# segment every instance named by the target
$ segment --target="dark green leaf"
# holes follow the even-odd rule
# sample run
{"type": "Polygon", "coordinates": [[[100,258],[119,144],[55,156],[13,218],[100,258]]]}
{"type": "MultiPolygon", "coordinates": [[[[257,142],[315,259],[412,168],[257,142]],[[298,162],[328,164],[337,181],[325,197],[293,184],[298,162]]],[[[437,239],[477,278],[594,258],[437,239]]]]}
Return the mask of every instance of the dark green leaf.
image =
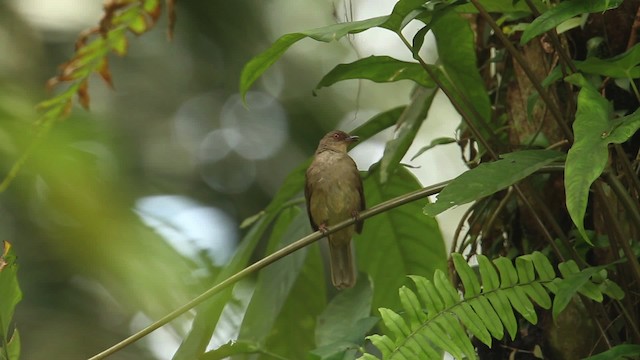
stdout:
{"type": "Polygon", "coordinates": [[[600,175],[605,168],[608,157],[608,141],[602,138],[611,132],[611,108],[607,100],[600,95],[597,90],[587,83],[581,75],[575,74],[565,79],[583,87],[578,96],[578,107],[573,125],[575,140],[567,156],[565,171],[566,204],[568,211],[574,223],[585,241],[590,242],[584,228],[584,216],[587,204],[590,186],[600,175]]]}
{"type": "MultiPolygon", "coordinates": [[[[420,212],[422,205],[418,202],[412,202],[369,219],[365,221],[363,233],[355,238],[358,267],[370,275],[374,285],[373,308],[385,307],[400,308],[399,299],[391,289],[398,289],[407,282],[406,274],[415,274],[431,278],[435,269],[446,269],[446,254],[444,242],[437,223],[432,219],[425,219],[420,212]]],[[[365,197],[369,207],[389,199],[422,188],[410,171],[400,167],[386,184],[381,184],[375,171],[364,178],[365,197]]]]}
{"type": "MultiPolygon", "coordinates": [[[[315,337],[316,345],[321,347],[342,341],[347,341],[353,344],[359,344],[366,334],[370,329],[359,328],[358,322],[363,319],[370,319],[373,291],[372,285],[367,276],[359,276],[358,280],[354,288],[349,289],[342,291],[333,298],[318,318],[317,326],[315,330],[315,337]]],[[[370,324],[370,320],[364,321],[370,324]]]]}
{"type": "Polygon", "coordinates": [[[440,65],[432,65],[431,67],[436,73],[444,88],[448,89],[453,101],[457,103],[482,132],[483,136],[487,137],[491,135],[485,125],[490,124],[491,114],[491,106],[483,80],[477,70],[477,63],[474,34],[467,19],[454,12],[450,12],[440,15],[432,21],[432,30],[436,38],[440,65]]]}
{"type": "Polygon", "coordinates": [[[614,347],[606,351],[592,356],[583,360],[624,360],[638,358],[640,355],[640,345],[632,344],[621,344],[614,347]]]}
{"type": "Polygon", "coordinates": [[[592,0],[588,1],[580,0],[568,0],[560,3],[543,13],[532,22],[523,33],[519,44],[524,45],[535,37],[554,28],[565,21],[575,16],[585,13],[601,12],[618,7],[624,0],[592,0]]]}
{"type": "Polygon", "coordinates": [[[230,341],[225,344],[214,350],[206,352],[197,359],[202,360],[221,360],[229,357],[233,355],[244,354],[256,353],[260,351],[260,348],[257,344],[245,341],[230,341]]]}
{"type": "Polygon", "coordinates": [[[318,89],[332,85],[337,82],[352,79],[365,79],[380,83],[391,82],[402,80],[411,80],[425,87],[434,87],[434,84],[420,64],[416,63],[402,61],[386,56],[370,56],[348,64],[339,64],[322,78],[316,87],[318,89]]]}
{"type": "Polygon", "coordinates": [[[424,0],[401,0],[396,3],[391,14],[389,15],[387,20],[379,26],[395,32],[400,31],[413,17],[408,15],[413,14],[414,16],[419,14],[421,12],[419,10],[426,1],[424,0]]]}
{"type": "Polygon", "coordinates": [[[374,116],[363,124],[351,132],[351,134],[359,136],[361,142],[392,126],[396,124],[401,115],[405,110],[406,106],[401,106],[394,108],[378,114],[374,116]]]}
{"type": "MultiPolygon", "coordinates": [[[[19,286],[17,278],[17,273],[18,267],[16,263],[16,257],[9,242],[4,241],[0,254],[0,336],[5,338],[0,339],[0,345],[10,341],[9,335],[11,334],[10,327],[15,308],[22,298],[22,293],[19,286]]],[[[14,346],[18,345],[19,352],[19,336],[14,346]]]]}
{"type": "Polygon", "coordinates": [[[574,62],[577,68],[582,72],[616,78],[627,78],[632,79],[640,77],[640,48],[640,44],[636,44],[635,46],[623,53],[608,59],[602,59],[595,57],[590,57],[583,61],[576,61],[574,62]]]}
{"type": "MultiPolygon", "coordinates": [[[[258,276],[256,287],[242,323],[238,339],[260,343],[268,334],[288,297],[304,263],[308,250],[304,248],[283,258],[261,271],[258,276]]],[[[283,211],[275,225],[269,242],[279,244],[279,248],[287,245],[309,233],[309,226],[306,212],[294,206],[283,211]]],[[[272,252],[277,249],[268,249],[272,252]]]]}
{"type": "Polygon", "coordinates": [[[411,160],[413,160],[425,152],[439,145],[444,145],[452,143],[456,143],[457,141],[456,139],[448,137],[438,137],[440,138],[433,139],[430,144],[422,148],[413,156],[411,160]]]}
{"type": "Polygon", "coordinates": [[[594,273],[600,270],[600,267],[595,267],[593,268],[588,268],[579,273],[573,274],[560,281],[558,285],[558,290],[553,301],[553,305],[552,312],[554,321],[560,313],[564,310],[578,290],[586,284],[594,273]]]}
{"type": "Polygon", "coordinates": [[[410,104],[406,108],[398,120],[398,127],[395,135],[393,139],[387,142],[380,164],[380,180],[384,185],[400,165],[400,162],[411,145],[422,123],[425,119],[437,92],[433,89],[419,88],[415,92],[410,104]]]}
{"type": "MultiPolygon", "coordinates": [[[[197,308],[197,313],[189,333],[184,339],[182,343],[174,355],[172,360],[189,360],[197,358],[204,352],[209,342],[224,307],[231,300],[233,287],[229,287],[197,308]]],[[[216,278],[216,284],[221,282],[245,267],[258,242],[261,238],[273,219],[277,215],[272,213],[257,221],[240,243],[240,245],[230,263],[223,268],[216,278]]]]}
{"type": "MultiPolygon", "coordinates": [[[[530,13],[531,11],[525,1],[517,2],[510,0],[482,0],[481,4],[489,13],[530,13]]],[[[462,13],[476,13],[478,12],[476,8],[473,4],[467,3],[467,4],[456,7],[456,11],[462,13]]],[[[542,0],[532,0],[533,4],[540,10],[544,9],[546,5],[542,0]]]]}
{"type": "MultiPolygon", "coordinates": [[[[305,262],[288,297],[281,310],[272,328],[264,346],[269,352],[274,353],[289,359],[299,359],[306,358],[307,353],[316,347],[314,335],[318,317],[326,307],[326,287],[327,281],[325,274],[323,263],[318,244],[309,246],[305,262]]],[[[268,356],[264,356],[265,359],[272,359],[268,356]]],[[[364,333],[360,338],[364,339],[364,333]]]]}
{"type": "Polygon", "coordinates": [[[348,34],[352,34],[364,31],[373,27],[379,26],[387,21],[388,16],[384,16],[365,20],[335,24],[316,29],[308,30],[303,32],[286,34],[281,37],[269,48],[249,61],[242,70],[239,89],[242,96],[244,97],[251,86],[271,65],[280,58],[289,47],[298,41],[307,37],[313,38],[318,41],[327,42],[337,40],[348,34]]]}
{"type": "Polygon", "coordinates": [[[548,150],[526,150],[502,155],[502,159],[494,162],[482,164],[477,167],[462,174],[450,182],[437,197],[437,202],[425,205],[424,210],[426,215],[434,216],[454,206],[464,204],[492,194],[514,184],[535,172],[542,167],[552,162],[564,158],[564,153],[548,150]]]}

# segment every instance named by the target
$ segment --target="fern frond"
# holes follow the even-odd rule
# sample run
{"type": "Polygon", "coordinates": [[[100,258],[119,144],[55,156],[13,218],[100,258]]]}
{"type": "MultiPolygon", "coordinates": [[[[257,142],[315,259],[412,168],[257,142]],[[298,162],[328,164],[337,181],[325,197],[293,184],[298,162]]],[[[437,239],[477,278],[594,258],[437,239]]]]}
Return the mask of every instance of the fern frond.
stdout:
{"type": "MultiPolygon", "coordinates": [[[[441,359],[443,350],[458,358],[477,358],[469,333],[491,348],[492,337],[501,340],[507,331],[512,340],[516,336],[518,328],[514,310],[533,325],[538,321],[534,303],[545,309],[553,308],[554,317],[564,308],[575,294],[579,293],[595,301],[602,302],[604,294],[619,300],[624,294],[616,284],[607,279],[604,267],[591,267],[581,270],[573,260],[559,264],[560,278],[549,261],[540,251],[516,258],[514,267],[513,261],[502,257],[491,261],[484,255],[477,255],[479,277],[460,254],[452,254],[453,263],[464,288],[463,294],[453,286],[442,271],[436,271],[433,280],[418,276],[410,276],[415,285],[416,292],[404,286],[398,290],[403,310],[403,316],[387,308],[378,309],[385,325],[390,331],[390,335],[374,335],[367,337],[380,351],[385,359],[441,359]],[[548,292],[555,294],[553,304],[548,292]]],[[[365,354],[359,359],[375,359],[373,355],[365,354]]]]}

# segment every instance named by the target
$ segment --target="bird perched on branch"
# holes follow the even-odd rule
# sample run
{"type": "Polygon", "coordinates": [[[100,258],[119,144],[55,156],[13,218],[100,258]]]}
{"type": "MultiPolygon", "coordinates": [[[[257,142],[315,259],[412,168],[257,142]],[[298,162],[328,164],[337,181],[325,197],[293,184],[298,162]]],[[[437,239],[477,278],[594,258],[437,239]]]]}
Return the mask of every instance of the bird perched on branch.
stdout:
{"type": "MultiPolygon", "coordinates": [[[[359,212],[365,208],[362,180],[355,163],[347,153],[347,149],[350,144],[358,140],[358,136],[352,136],[342,131],[331,131],[321,139],[312,162],[306,172],[305,194],[307,209],[313,230],[325,232],[328,226],[334,225],[351,217],[358,219],[359,212]]],[[[363,225],[362,221],[357,221],[355,224],[331,234],[328,237],[332,283],[336,288],[341,289],[353,287],[356,281],[356,275],[350,243],[355,232],[361,233],[363,225]]]]}

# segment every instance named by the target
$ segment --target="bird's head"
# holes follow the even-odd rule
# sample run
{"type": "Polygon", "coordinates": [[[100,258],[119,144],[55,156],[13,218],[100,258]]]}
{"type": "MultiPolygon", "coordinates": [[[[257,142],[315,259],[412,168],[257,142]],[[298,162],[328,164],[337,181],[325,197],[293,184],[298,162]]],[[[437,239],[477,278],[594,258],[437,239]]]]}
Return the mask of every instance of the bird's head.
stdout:
{"type": "Polygon", "coordinates": [[[324,150],[330,150],[343,152],[347,153],[347,149],[350,144],[359,140],[359,136],[352,136],[342,131],[336,130],[328,133],[322,138],[318,147],[318,152],[324,150]]]}

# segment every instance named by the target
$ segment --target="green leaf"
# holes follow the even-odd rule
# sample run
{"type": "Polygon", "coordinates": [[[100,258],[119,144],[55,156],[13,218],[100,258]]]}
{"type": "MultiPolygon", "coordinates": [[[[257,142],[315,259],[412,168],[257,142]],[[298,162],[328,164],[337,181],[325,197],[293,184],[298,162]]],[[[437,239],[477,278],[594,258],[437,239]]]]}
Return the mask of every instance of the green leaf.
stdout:
{"type": "MultiPolygon", "coordinates": [[[[306,358],[308,352],[316,347],[314,336],[318,316],[324,311],[327,305],[326,294],[326,288],[327,280],[325,275],[323,261],[318,244],[309,245],[305,262],[272,328],[263,347],[270,352],[289,359],[297,359],[306,358]],[[291,332],[292,324],[296,324],[295,331],[291,332]]],[[[366,333],[362,333],[358,339],[363,339],[366,333]]],[[[272,357],[264,356],[269,359],[272,357]]]]}
{"type": "Polygon", "coordinates": [[[319,315],[315,332],[315,341],[317,346],[321,347],[336,343],[345,342],[353,344],[360,344],[366,333],[370,330],[367,326],[373,326],[379,319],[370,317],[373,292],[372,285],[367,276],[360,276],[356,284],[353,288],[342,291],[336,295],[326,307],[323,312],[319,315]],[[368,325],[363,328],[362,325],[368,325]]]}
{"type": "Polygon", "coordinates": [[[600,270],[600,267],[594,267],[592,268],[588,268],[579,273],[573,274],[559,282],[558,286],[558,290],[555,295],[553,302],[552,314],[555,321],[560,313],[564,310],[578,290],[586,284],[594,273],[600,270]]]}
{"type": "Polygon", "coordinates": [[[602,59],[595,57],[589,57],[584,61],[576,61],[574,62],[576,66],[580,71],[591,74],[595,74],[615,78],[627,78],[629,79],[640,78],[640,48],[640,44],[636,44],[635,46],[621,54],[608,59],[602,59]]]}
{"type": "Polygon", "coordinates": [[[418,11],[426,1],[424,0],[401,0],[396,3],[392,12],[384,23],[379,26],[395,32],[399,31],[414,17],[408,15],[413,14],[414,16],[419,15],[420,11],[418,11]]]}
{"type": "Polygon", "coordinates": [[[369,119],[362,125],[351,132],[352,135],[356,135],[360,137],[360,142],[361,142],[392,126],[396,124],[401,115],[405,110],[406,106],[400,106],[378,114],[369,119]]]}
{"type": "Polygon", "coordinates": [[[381,184],[386,183],[400,165],[400,162],[411,145],[421,125],[425,119],[437,92],[433,89],[421,88],[417,89],[410,104],[406,108],[398,120],[398,127],[395,135],[393,139],[387,142],[380,164],[379,174],[381,184]]]}
{"type": "Polygon", "coordinates": [[[467,299],[478,295],[481,291],[480,283],[478,282],[477,277],[475,273],[464,259],[462,255],[458,253],[453,253],[451,255],[456,271],[462,282],[465,290],[464,298],[467,299]]]}
{"type": "MultiPolygon", "coordinates": [[[[481,5],[490,13],[530,13],[531,11],[526,2],[522,1],[506,0],[482,0],[481,5]]],[[[472,4],[464,2],[466,4],[456,7],[456,11],[462,13],[477,13],[478,11],[476,7],[472,4]]],[[[538,9],[542,9],[546,6],[544,2],[540,0],[533,0],[532,2],[538,9]]]]}
{"type": "Polygon", "coordinates": [[[585,13],[601,12],[618,7],[624,0],[592,0],[588,1],[580,0],[571,0],[562,2],[543,13],[538,17],[526,28],[521,37],[520,44],[523,45],[527,43],[532,39],[537,36],[556,27],[565,21],[575,16],[585,13]]]}
{"type": "Polygon", "coordinates": [[[200,360],[221,360],[229,357],[234,355],[243,354],[247,354],[260,352],[260,347],[256,344],[251,342],[243,341],[238,341],[232,340],[223,345],[216,349],[205,353],[198,358],[200,360]]]}
{"type": "Polygon", "coordinates": [[[302,39],[309,37],[321,42],[329,42],[337,40],[348,34],[352,34],[364,31],[373,27],[379,26],[387,21],[388,16],[384,16],[365,20],[335,24],[320,28],[297,33],[292,33],[284,35],[278,39],[266,50],[249,61],[242,70],[239,89],[242,96],[244,97],[251,86],[270,66],[278,60],[291,45],[302,39]]]}
{"type": "Polygon", "coordinates": [[[420,149],[411,159],[412,161],[416,158],[421,155],[425,152],[439,145],[443,145],[452,143],[456,143],[457,141],[456,139],[448,137],[438,137],[440,138],[433,139],[430,144],[420,149]]]}
{"type": "Polygon", "coordinates": [[[501,160],[483,164],[462,174],[450,182],[439,194],[435,203],[427,204],[423,209],[425,214],[434,216],[454,206],[463,204],[483,198],[514,184],[528,176],[549,163],[564,158],[564,153],[548,150],[525,150],[501,155],[501,160]]]}
{"type": "MultiPolygon", "coordinates": [[[[238,339],[260,343],[268,334],[288,297],[304,263],[308,250],[304,248],[283,258],[267,267],[259,273],[256,287],[242,322],[238,339]]],[[[307,214],[296,207],[291,207],[283,211],[275,225],[269,242],[279,244],[279,249],[295,241],[309,233],[307,214]]],[[[277,249],[269,249],[271,253],[277,249]]]]}
{"type": "Polygon", "coordinates": [[[583,360],[624,360],[628,359],[637,358],[640,354],[640,345],[632,344],[621,344],[601,353],[591,356],[583,360]]]}
{"type": "MultiPolygon", "coordinates": [[[[390,289],[396,289],[407,283],[407,274],[412,274],[431,277],[436,269],[446,269],[446,254],[444,242],[437,223],[434,219],[427,219],[420,214],[421,205],[416,201],[365,220],[363,233],[355,238],[357,266],[370,275],[374,286],[373,308],[385,307],[400,308],[399,298],[390,289]]],[[[421,188],[421,186],[412,174],[401,166],[385,184],[380,183],[378,174],[373,170],[364,179],[365,198],[369,207],[395,197],[421,188]]]]}
{"type": "Polygon", "coordinates": [[[566,80],[582,87],[578,97],[578,106],[573,127],[575,138],[574,144],[568,152],[565,169],[566,206],[573,221],[584,240],[591,244],[584,227],[584,215],[586,210],[590,186],[602,173],[605,168],[608,158],[608,144],[613,142],[620,143],[625,141],[636,132],[640,124],[640,110],[617,121],[610,121],[612,110],[608,101],[579,74],[575,74],[566,78],[566,80]]]}
{"type": "Polygon", "coordinates": [[[477,70],[477,61],[475,45],[475,35],[471,28],[468,20],[457,13],[449,12],[434,19],[431,24],[436,40],[440,65],[430,65],[435,70],[444,87],[448,89],[454,99],[471,118],[480,129],[484,136],[490,136],[485,126],[491,123],[491,104],[482,78],[477,70]]]}
{"type": "MultiPolygon", "coordinates": [[[[204,352],[208,344],[225,305],[231,300],[233,287],[229,287],[197,308],[197,312],[190,331],[183,341],[173,357],[173,360],[189,360],[197,358],[204,352]]],[[[269,214],[269,215],[257,221],[240,243],[240,245],[230,263],[223,268],[216,278],[216,284],[221,282],[245,267],[257,244],[272,221],[276,214],[269,214]]]]}
{"type": "MultiPolygon", "coordinates": [[[[15,330],[13,332],[13,337],[9,339],[10,327],[15,308],[22,298],[22,293],[19,286],[17,278],[17,273],[18,267],[16,263],[16,257],[9,242],[4,241],[2,251],[0,254],[0,335],[0,345],[8,342],[9,345],[6,351],[10,350],[15,354],[20,352],[20,341],[19,336],[15,330]],[[16,342],[11,344],[12,340],[16,342]]],[[[17,357],[10,357],[10,360],[17,359],[17,357]]]]}
{"type": "Polygon", "coordinates": [[[388,56],[371,56],[346,64],[339,64],[323,77],[316,87],[318,89],[332,85],[340,81],[352,79],[364,79],[373,81],[378,83],[393,82],[404,80],[411,80],[425,87],[434,87],[435,85],[423,68],[417,63],[401,61],[388,56]]]}

